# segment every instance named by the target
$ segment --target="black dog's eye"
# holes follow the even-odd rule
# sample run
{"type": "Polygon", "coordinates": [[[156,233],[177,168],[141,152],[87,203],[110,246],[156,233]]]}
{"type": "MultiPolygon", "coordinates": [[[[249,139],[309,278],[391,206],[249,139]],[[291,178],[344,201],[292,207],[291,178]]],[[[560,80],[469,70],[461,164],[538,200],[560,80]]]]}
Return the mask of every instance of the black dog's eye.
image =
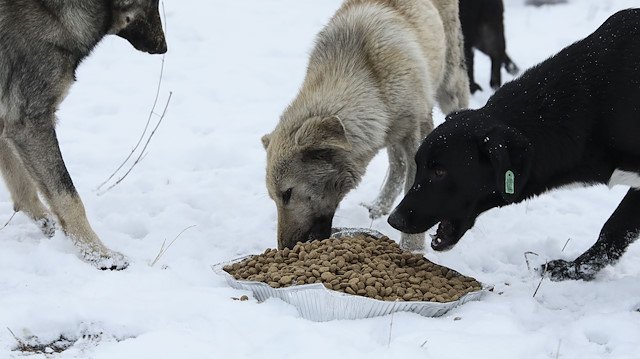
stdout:
{"type": "Polygon", "coordinates": [[[438,179],[440,179],[446,176],[447,174],[447,170],[439,166],[432,169],[432,174],[433,178],[438,179]]]}
{"type": "Polygon", "coordinates": [[[286,205],[288,204],[291,198],[292,194],[292,188],[289,188],[289,189],[282,193],[282,196],[283,204],[286,205]]]}

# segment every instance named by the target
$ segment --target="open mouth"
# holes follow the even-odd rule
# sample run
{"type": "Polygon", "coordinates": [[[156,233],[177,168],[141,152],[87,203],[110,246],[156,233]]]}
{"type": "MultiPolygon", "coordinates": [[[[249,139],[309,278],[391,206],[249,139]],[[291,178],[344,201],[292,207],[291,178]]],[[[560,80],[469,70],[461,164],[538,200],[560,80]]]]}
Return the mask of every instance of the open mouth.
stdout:
{"type": "Polygon", "coordinates": [[[437,251],[445,251],[451,249],[458,241],[455,235],[456,227],[452,221],[446,220],[442,220],[438,227],[435,235],[431,235],[432,240],[431,245],[432,248],[437,251]]]}

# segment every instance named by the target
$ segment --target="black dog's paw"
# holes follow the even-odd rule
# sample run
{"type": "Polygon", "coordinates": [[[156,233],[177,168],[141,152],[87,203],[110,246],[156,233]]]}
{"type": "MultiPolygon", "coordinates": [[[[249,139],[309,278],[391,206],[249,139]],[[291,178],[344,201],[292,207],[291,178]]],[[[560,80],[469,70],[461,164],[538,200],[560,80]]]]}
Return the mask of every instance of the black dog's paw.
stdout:
{"type": "Polygon", "coordinates": [[[541,266],[539,270],[542,274],[549,277],[553,281],[576,280],[582,280],[589,281],[595,278],[596,271],[592,270],[590,266],[563,260],[555,260],[549,262],[545,265],[541,266]]]}
{"type": "Polygon", "coordinates": [[[520,71],[520,70],[517,65],[516,65],[512,62],[510,62],[505,65],[505,67],[507,72],[511,75],[517,75],[520,71]]]}
{"type": "Polygon", "coordinates": [[[471,94],[473,94],[477,91],[483,91],[482,87],[478,84],[474,82],[474,83],[471,84],[470,89],[471,94]]]}

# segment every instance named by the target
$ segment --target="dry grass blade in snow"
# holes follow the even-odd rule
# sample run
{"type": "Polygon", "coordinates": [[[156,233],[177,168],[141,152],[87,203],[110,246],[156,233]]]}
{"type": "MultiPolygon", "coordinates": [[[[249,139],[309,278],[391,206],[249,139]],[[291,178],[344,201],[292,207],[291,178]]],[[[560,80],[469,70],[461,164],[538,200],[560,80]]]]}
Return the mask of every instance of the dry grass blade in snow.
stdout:
{"type": "Polygon", "coordinates": [[[144,128],[142,133],[136,144],[132,149],[129,154],[121,163],[112,173],[112,174],[97,187],[96,190],[100,190],[119,172],[132,157],[142,142],[147,132],[150,123],[155,111],[159,97],[163,77],[165,62],[165,55],[162,56],[161,65],[159,79],[157,87],[154,101],[144,128]]]}
{"type": "Polygon", "coordinates": [[[164,240],[160,250],[158,254],[154,260],[150,265],[152,268],[176,241],[183,233],[192,228],[196,227],[196,225],[192,225],[182,230],[169,244],[170,245],[166,245],[166,239],[164,240]]]}
{"type": "Polygon", "coordinates": [[[531,255],[539,256],[538,254],[534,252],[529,251],[524,253],[525,260],[527,267],[528,271],[532,271],[531,270],[530,262],[528,256],[531,255]]]}
{"type": "Polygon", "coordinates": [[[562,339],[560,339],[558,343],[557,349],[555,357],[555,359],[559,359],[560,353],[560,348],[562,343],[562,339]]]}
{"type": "Polygon", "coordinates": [[[158,128],[164,119],[173,94],[172,92],[169,92],[169,95],[163,111],[159,118],[158,122],[150,134],[142,149],[140,153],[133,163],[129,168],[117,181],[102,192],[98,195],[102,195],[109,191],[122,182],[131,172],[135,167],[142,159],[146,154],[146,150],[158,128]]]}
{"type": "Polygon", "coordinates": [[[1,228],[0,226],[0,231],[1,231],[9,225],[12,220],[18,212],[16,211],[13,212],[13,213],[7,221],[1,228]]]}
{"type": "Polygon", "coordinates": [[[390,347],[392,338],[393,329],[394,315],[396,313],[392,313],[391,316],[389,331],[388,343],[387,347],[390,347]]]}
{"type": "Polygon", "coordinates": [[[541,278],[537,287],[533,295],[533,298],[535,298],[539,290],[544,279],[544,277],[547,271],[548,263],[549,262],[545,263],[543,272],[541,274],[541,278]]]}

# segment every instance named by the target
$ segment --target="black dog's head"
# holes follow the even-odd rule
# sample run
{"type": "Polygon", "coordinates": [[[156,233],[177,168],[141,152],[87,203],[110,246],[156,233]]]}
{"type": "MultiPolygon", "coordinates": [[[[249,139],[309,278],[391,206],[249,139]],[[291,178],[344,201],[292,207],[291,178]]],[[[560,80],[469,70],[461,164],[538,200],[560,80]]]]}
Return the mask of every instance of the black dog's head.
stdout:
{"type": "Polygon", "coordinates": [[[153,54],[162,54],[167,52],[167,46],[159,12],[159,0],[113,0],[113,22],[111,33],[115,34],[129,41],[137,50],[153,54]]]}
{"type": "Polygon", "coordinates": [[[479,111],[465,111],[451,115],[446,122],[434,130],[423,142],[416,155],[417,171],[413,186],[390,216],[388,222],[395,228],[406,233],[423,233],[436,224],[440,223],[431,245],[433,249],[440,251],[451,249],[474,224],[477,217],[488,209],[521,200],[530,172],[533,159],[533,149],[528,140],[516,130],[494,120],[483,117],[479,111]]]}

